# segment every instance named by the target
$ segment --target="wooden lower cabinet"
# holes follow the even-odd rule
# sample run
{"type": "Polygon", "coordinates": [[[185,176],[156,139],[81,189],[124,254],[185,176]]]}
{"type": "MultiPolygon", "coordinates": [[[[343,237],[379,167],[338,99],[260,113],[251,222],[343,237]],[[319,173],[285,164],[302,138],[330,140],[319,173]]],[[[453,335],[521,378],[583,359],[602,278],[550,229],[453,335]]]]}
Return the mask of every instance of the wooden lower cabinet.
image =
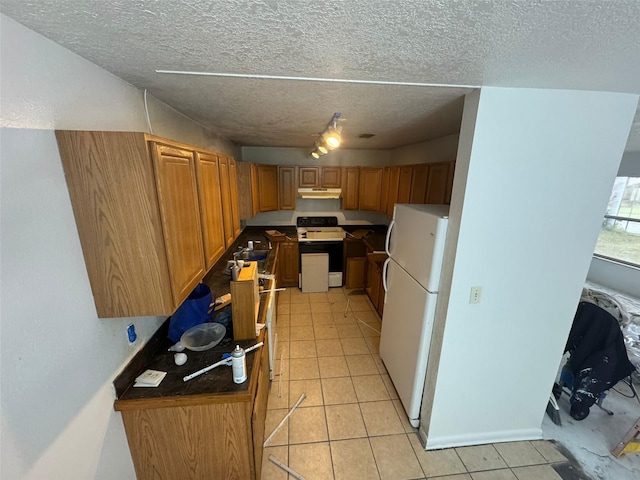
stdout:
{"type": "Polygon", "coordinates": [[[366,265],[366,257],[348,257],[346,263],[346,268],[345,266],[346,274],[345,287],[349,289],[364,288],[364,276],[366,265]]]}
{"type": "Polygon", "coordinates": [[[279,244],[277,277],[278,275],[278,287],[298,287],[299,265],[299,256],[298,241],[292,241],[290,242],[280,242],[279,244]]]}
{"type": "Polygon", "coordinates": [[[384,306],[384,296],[385,294],[383,286],[382,273],[383,264],[387,257],[387,255],[382,253],[367,253],[366,271],[365,290],[377,312],[382,317],[384,306]]]}
{"type": "Polygon", "coordinates": [[[265,344],[261,349],[260,365],[257,377],[257,386],[248,392],[194,396],[192,404],[184,404],[187,397],[177,397],[181,404],[175,405],[171,398],[157,400],[154,407],[134,409],[130,407],[121,409],[122,416],[137,478],[141,480],[152,479],[260,479],[262,460],[265,423],[269,385],[267,338],[263,336],[265,344]]]}

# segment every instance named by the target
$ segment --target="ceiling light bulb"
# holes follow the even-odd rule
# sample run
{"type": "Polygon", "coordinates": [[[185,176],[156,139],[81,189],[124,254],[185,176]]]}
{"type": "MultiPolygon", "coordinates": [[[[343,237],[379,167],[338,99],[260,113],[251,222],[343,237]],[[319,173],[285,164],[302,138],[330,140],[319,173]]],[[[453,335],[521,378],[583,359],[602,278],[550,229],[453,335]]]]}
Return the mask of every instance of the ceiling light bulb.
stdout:
{"type": "Polygon", "coordinates": [[[320,155],[317,150],[316,152],[315,149],[311,154],[311,156],[315,159],[319,159],[320,155]]]}
{"type": "Polygon", "coordinates": [[[336,148],[340,146],[341,140],[340,135],[336,132],[332,132],[328,134],[325,140],[327,147],[331,150],[336,148]]]}
{"type": "Polygon", "coordinates": [[[328,153],[328,149],[323,145],[319,145],[321,146],[318,146],[318,151],[323,155],[328,153]]]}

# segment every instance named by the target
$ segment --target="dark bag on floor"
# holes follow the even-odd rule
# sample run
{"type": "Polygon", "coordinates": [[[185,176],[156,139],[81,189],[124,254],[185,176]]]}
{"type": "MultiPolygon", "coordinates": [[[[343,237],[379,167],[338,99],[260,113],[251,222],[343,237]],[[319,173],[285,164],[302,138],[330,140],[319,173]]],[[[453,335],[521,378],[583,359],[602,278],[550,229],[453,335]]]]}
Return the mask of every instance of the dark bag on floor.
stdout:
{"type": "Polygon", "coordinates": [[[211,313],[209,309],[212,299],[212,293],[210,289],[207,285],[200,283],[192,292],[188,297],[178,308],[170,320],[168,338],[174,342],[178,342],[184,332],[196,325],[209,322],[211,318],[211,313]]]}

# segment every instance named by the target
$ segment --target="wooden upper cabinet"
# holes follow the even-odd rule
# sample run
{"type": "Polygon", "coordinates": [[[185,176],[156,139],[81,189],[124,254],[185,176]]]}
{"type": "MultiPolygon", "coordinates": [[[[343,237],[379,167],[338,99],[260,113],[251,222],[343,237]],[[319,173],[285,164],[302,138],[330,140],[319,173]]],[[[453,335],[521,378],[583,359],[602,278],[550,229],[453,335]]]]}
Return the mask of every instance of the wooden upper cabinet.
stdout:
{"type": "Polygon", "coordinates": [[[278,166],[278,178],[279,210],[295,210],[296,194],[297,196],[296,185],[296,166],[278,166]]]}
{"type": "Polygon", "coordinates": [[[342,167],[321,167],[321,179],[320,183],[321,187],[328,188],[341,188],[342,184],[341,174],[342,170],[342,167]]]}
{"type": "Polygon", "coordinates": [[[156,172],[156,182],[161,216],[165,233],[165,244],[174,298],[185,298],[195,287],[204,275],[204,260],[198,196],[196,186],[195,169],[193,152],[152,142],[152,151],[156,172]]]}
{"type": "Polygon", "coordinates": [[[412,166],[401,166],[399,170],[398,193],[397,194],[396,203],[403,204],[409,203],[410,199],[411,188],[412,170],[412,166]]]}
{"type": "Polygon", "coordinates": [[[246,220],[252,218],[259,213],[258,183],[257,172],[257,168],[255,164],[247,162],[236,162],[238,181],[238,190],[243,193],[238,198],[240,220],[246,220]]]}
{"type": "Polygon", "coordinates": [[[231,201],[231,192],[229,168],[229,158],[221,156],[219,160],[219,174],[222,197],[222,218],[224,227],[225,243],[226,249],[234,242],[235,236],[235,230],[233,222],[232,206],[231,201]]]}
{"type": "Polygon", "coordinates": [[[426,193],[426,198],[425,203],[430,204],[441,204],[450,203],[451,187],[453,176],[454,162],[441,162],[437,163],[429,164],[429,172],[426,193]]]}
{"type": "Polygon", "coordinates": [[[397,201],[399,185],[400,167],[389,167],[388,172],[388,197],[387,201],[386,214],[392,217],[393,215],[394,207],[397,201]]]}
{"type": "Polygon", "coordinates": [[[298,167],[298,171],[299,187],[304,188],[342,188],[342,167],[314,166],[306,166],[304,167],[298,167]]]}
{"type": "Polygon", "coordinates": [[[380,199],[380,206],[379,211],[382,213],[386,213],[388,207],[389,197],[389,174],[390,168],[386,166],[383,170],[382,181],[382,185],[380,199]]]}
{"type": "Polygon", "coordinates": [[[219,157],[213,154],[196,152],[196,168],[203,239],[206,270],[210,269],[215,262],[225,250],[224,226],[222,220],[222,205],[219,172],[219,157]]]}
{"type": "Polygon", "coordinates": [[[425,203],[425,199],[427,188],[427,181],[429,170],[429,164],[420,164],[418,165],[413,165],[412,170],[410,196],[409,203],[414,204],[421,204],[425,203]]]}
{"type": "Polygon", "coordinates": [[[260,212],[274,211],[278,209],[278,171],[276,165],[258,165],[258,179],[259,201],[259,206],[260,212]]]}
{"type": "Polygon", "coordinates": [[[299,186],[302,188],[312,188],[321,186],[320,171],[320,167],[316,166],[307,166],[298,168],[299,176],[299,186]]]}
{"type": "Polygon", "coordinates": [[[451,203],[453,183],[454,179],[455,169],[455,161],[449,162],[448,176],[447,179],[447,188],[445,196],[445,204],[449,204],[451,203]]]}
{"type": "Polygon", "coordinates": [[[252,217],[260,213],[259,198],[259,188],[257,166],[251,162],[250,167],[250,187],[252,202],[252,217]]]}
{"type": "Polygon", "coordinates": [[[360,169],[357,167],[345,167],[343,172],[342,201],[342,206],[343,210],[357,210],[359,205],[359,177],[360,169]]]}
{"type": "Polygon", "coordinates": [[[234,239],[240,235],[241,229],[239,211],[238,186],[236,160],[232,157],[228,157],[229,165],[230,198],[231,204],[232,224],[234,239]]]}
{"type": "Polygon", "coordinates": [[[382,187],[383,168],[379,167],[361,167],[360,171],[359,188],[359,210],[380,211],[380,199],[382,187]]]}
{"type": "Polygon", "coordinates": [[[57,131],[56,136],[97,313],[100,318],[166,315],[171,315],[204,274],[204,260],[194,158],[188,147],[168,145],[159,138],[142,133],[122,132],[57,131]]]}

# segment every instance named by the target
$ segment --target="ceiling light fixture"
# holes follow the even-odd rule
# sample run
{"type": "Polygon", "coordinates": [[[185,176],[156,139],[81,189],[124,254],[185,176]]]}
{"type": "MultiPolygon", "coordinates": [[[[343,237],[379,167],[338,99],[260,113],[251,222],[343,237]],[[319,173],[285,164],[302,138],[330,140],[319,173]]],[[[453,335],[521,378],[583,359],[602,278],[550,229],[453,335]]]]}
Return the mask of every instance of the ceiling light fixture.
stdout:
{"type": "Polygon", "coordinates": [[[310,155],[315,159],[317,159],[322,155],[326,154],[330,151],[340,146],[342,140],[341,137],[341,126],[338,125],[338,121],[341,116],[341,112],[336,112],[323,131],[314,145],[314,148],[310,155]]]}

